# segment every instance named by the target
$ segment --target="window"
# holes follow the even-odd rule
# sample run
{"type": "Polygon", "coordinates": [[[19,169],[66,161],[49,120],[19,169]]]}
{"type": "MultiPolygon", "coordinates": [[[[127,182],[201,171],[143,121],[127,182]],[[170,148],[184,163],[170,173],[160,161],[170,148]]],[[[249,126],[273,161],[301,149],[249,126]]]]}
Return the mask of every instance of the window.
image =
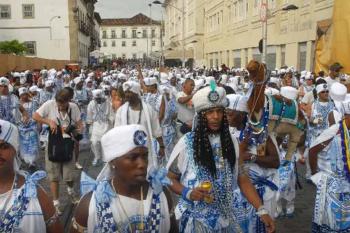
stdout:
{"type": "Polygon", "coordinates": [[[138,30],[134,29],[132,31],[132,38],[137,38],[137,31],[138,30]]]}
{"type": "Polygon", "coordinates": [[[107,42],[105,40],[103,43],[103,47],[107,47],[107,42]]]}
{"type": "Polygon", "coordinates": [[[26,49],[26,55],[31,56],[35,56],[36,54],[36,42],[34,41],[28,41],[23,43],[26,47],[27,51],[26,49]]]}
{"type": "Polygon", "coordinates": [[[152,29],[151,33],[151,37],[154,38],[155,36],[155,29],[152,29]]]}
{"type": "Polygon", "coordinates": [[[125,59],[126,59],[126,54],[122,54],[122,58],[125,59]]]}
{"type": "Polygon", "coordinates": [[[11,17],[11,6],[9,5],[0,5],[0,19],[10,19],[11,17]]]}
{"type": "Polygon", "coordinates": [[[147,30],[144,29],[142,33],[142,37],[145,38],[147,38],[147,30]]]}
{"type": "Polygon", "coordinates": [[[132,54],[132,58],[135,59],[137,59],[137,54],[132,54]]]}
{"type": "Polygon", "coordinates": [[[116,59],[116,54],[112,54],[112,59],[116,59]]]}
{"type": "Polygon", "coordinates": [[[24,4],[22,5],[23,17],[25,19],[29,19],[34,18],[34,4],[24,4]]]}
{"type": "Polygon", "coordinates": [[[306,58],[307,48],[307,44],[306,42],[303,42],[299,43],[298,60],[298,70],[302,71],[306,69],[306,58]]]}
{"type": "Polygon", "coordinates": [[[258,48],[253,48],[253,59],[259,62],[261,62],[262,58],[262,56],[258,48]]]}
{"type": "Polygon", "coordinates": [[[122,41],[122,47],[126,47],[126,41],[122,41]]]}
{"type": "Polygon", "coordinates": [[[107,38],[107,32],[104,30],[102,33],[102,38],[105,39],[107,38]]]}
{"type": "Polygon", "coordinates": [[[155,46],[156,44],[155,40],[152,40],[152,46],[155,46]]]}
{"type": "Polygon", "coordinates": [[[236,68],[240,68],[241,66],[241,51],[239,50],[234,50],[233,53],[234,67],[236,68]]]}
{"type": "Polygon", "coordinates": [[[285,56],[286,46],[285,45],[281,45],[281,66],[285,66],[286,65],[285,62],[285,56]]]}
{"type": "Polygon", "coordinates": [[[133,47],[137,46],[136,45],[136,41],[133,41],[132,44],[133,47]]]}
{"type": "Polygon", "coordinates": [[[116,38],[116,35],[115,30],[112,30],[111,33],[111,38],[114,38],[112,39],[116,38]]]}
{"type": "Polygon", "coordinates": [[[115,47],[116,46],[116,42],[114,41],[112,41],[112,47],[115,47]]]}
{"type": "Polygon", "coordinates": [[[274,46],[268,46],[267,49],[267,53],[266,58],[267,68],[270,70],[274,70],[276,67],[276,47],[274,46]]]}
{"type": "Polygon", "coordinates": [[[126,38],[126,30],[122,30],[122,38],[126,38]]]}

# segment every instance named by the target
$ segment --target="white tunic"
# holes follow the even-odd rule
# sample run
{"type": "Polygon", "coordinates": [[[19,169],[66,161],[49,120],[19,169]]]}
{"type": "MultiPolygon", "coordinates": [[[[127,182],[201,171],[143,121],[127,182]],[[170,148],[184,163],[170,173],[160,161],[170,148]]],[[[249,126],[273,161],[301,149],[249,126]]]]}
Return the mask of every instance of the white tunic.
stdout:
{"type": "MultiPolygon", "coordinates": [[[[46,226],[41,208],[39,201],[37,198],[31,198],[27,209],[24,213],[24,215],[18,227],[19,228],[14,229],[13,232],[20,233],[45,233],[46,231],[46,226]]],[[[14,190],[11,194],[11,190],[3,194],[0,194],[0,212],[4,206],[9,195],[12,195],[11,199],[9,201],[6,210],[7,212],[13,204],[15,199],[19,194],[24,187],[24,184],[20,189],[14,190]]]]}
{"type": "MultiPolygon", "coordinates": [[[[141,211],[142,201],[132,198],[124,196],[117,194],[117,197],[112,198],[110,205],[114,220],[117,226],[118,232],[124,232],[129,229],[129,223],[132,225],[139,223],[141,215],[141,211]]],[[[160,197],[161,221],[160,219],[159,232],[161,233],[165,233],[169,232],[170,228],[170,216],[169,212],[167,199],[164,193],[161,193],[159,199],[160,197]]],[[[90,201],[88,223],[88,233],[98,232],[98,221],[96,209],[96,203],[95,194],[93,194],[90,201]]],[[[144,210],[143,212],[145,218],[149,215],[152,199],[153,191],[150,187],[148,190],[147,198],[143,202],[143,206],[144,210]]]]}

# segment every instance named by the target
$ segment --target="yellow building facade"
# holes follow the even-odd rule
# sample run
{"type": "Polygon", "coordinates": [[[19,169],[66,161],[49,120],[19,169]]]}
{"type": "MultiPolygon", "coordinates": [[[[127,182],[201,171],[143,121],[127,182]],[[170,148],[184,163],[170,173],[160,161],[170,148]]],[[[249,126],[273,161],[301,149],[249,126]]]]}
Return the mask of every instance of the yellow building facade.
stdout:
{"type": "Polygon", "coordinates": [[[165,4],[166,16],[165,23],[166,37],[165,44],[167,49],[180,59],[181,51],[186,50],[186,59],[193,58],[195,66],[215,67],[225,64],[230,67],[244,67],[250,59],[262,60],[258,47],[259,41],[263,37],[262,23],[260,19],[260,8],[262,3],[267,3],[268,9],[267,64],[270,69],[278,68],[284,65],[293,66],[299,70],[309,70],[313,69],[317,23],[321,21],[332,17],[333,5],[334,0],[166,0],[165,4]],[[282,11],[282,8],[292,4],[300,8],[292,11],[282,11]],[[184,21],[184,29],[181,27],[184,21]],[[182,40],[185,42],[183,47],[182,40]]]}

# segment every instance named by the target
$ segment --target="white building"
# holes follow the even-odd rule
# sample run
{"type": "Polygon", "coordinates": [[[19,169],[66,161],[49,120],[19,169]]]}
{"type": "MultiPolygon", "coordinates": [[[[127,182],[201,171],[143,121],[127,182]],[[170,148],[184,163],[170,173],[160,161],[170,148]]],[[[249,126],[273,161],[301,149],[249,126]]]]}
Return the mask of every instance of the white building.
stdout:
{"type": "Polygon", "coordinates": [[[143,59],[147,57],[153,57],[155,60],[161,53],[161,42],[160,38],[161,22],[153,20],[143,14],[139,14],[131,18],[102,19],[101,28],[101,33],[100,33],[102,44],[101,51],[111,59],[119,58],[126,59],[143,59]]]}
{"type": "Polygon", "coordinates": [[[17,40],[25,43],[28,49],[26,56],[38,57],[48,59],[67,60],[79,62],[83,65],[88,65],[88,60],[89,52],[95,50],[98,46],[99,38],[95,28],[94,22],[99,22],[95,18],[94,9],[94,5],[98,0],[23,0],[19,1],[7,0],[0,0],[0,41],[11,40],[17,40]]]}

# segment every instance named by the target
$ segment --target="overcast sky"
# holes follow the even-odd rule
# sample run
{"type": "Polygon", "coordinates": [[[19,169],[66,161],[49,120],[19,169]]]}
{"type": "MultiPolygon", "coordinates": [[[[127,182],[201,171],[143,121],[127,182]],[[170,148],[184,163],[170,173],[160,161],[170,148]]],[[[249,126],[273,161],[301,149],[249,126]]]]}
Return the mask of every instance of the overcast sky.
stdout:
{"type": "MultiPolygon", "coordinates": [[[[150,12],[148,4],[154,1],[150,0],[98,0],[95,6],[95,11],[99,12],[102,18],[129,18],[139,13],[142,13],[149,17],[150,12]]],[[[161,5],[152,5],[152,18],[157,20],[161,20],[161,5]]]]}

